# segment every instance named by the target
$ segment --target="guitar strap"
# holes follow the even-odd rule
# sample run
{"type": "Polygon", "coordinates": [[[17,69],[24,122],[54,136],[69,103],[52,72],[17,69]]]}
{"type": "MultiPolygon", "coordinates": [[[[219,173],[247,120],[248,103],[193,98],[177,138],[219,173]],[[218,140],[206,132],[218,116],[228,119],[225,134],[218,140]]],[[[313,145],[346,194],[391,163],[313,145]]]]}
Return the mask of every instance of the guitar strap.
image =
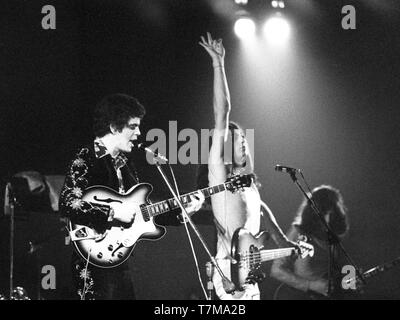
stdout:
{"type": "Polygon", "coordinates": [[[133,162],[134,161],[127,161],[120,169],[121,176],[120,185],[122,184],[124,190],[128,190],[135,185],[139,183],[140,183],[137,171],[133,162]]]}
{"type": "Polygon", "coordinates": [[[226,231],[216,219],[215,218],[213,219],[217,230],[217,233],[221,235],[221,239],[220,237],[223,246],[225,250],[224,251],[228,254],[224,257],[218,258],[224,260],[226,259],[231,260],[233,260],[233,257],[231,257],[230,252],[231,252],[231,248],[228,248],[228,246],[225,240],[225,237],[226,231]]]}
{"type": "Polygon", "coordinates": [[[214,218],[213,220],[217,229],[217,232],[221,234],[221,235],[225,235],[226,231],[222,226],[217,220],[217,219],[214,218]]]}
{"type": "Polygon", "coordinates": [[[259,232],[263,230],[266,230],[266,227],[264,219],[264,214],[261,208],[263,207],[261,205],[260,212],[260,224],[259,222],[260,227],[259,232]]]}
{"type": "Polygon", "coordinates": [[[127,164],[120,168],[123,182],[123,187],[124,185],[125,190],[128,190],[133,186],[139,183],[140,182],[138,177],[137,172],[133,166],[132,168],[127,164]]]}

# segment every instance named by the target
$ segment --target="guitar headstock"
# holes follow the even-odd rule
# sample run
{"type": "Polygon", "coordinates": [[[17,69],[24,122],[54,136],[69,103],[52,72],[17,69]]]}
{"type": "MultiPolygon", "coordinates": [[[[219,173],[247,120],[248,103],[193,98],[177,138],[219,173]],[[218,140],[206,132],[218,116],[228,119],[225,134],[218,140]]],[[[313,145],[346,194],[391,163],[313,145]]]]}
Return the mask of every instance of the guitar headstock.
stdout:
{"type": "Polygon", "coordinates": [[[298,241],[297,244],[300,250],[299,256],[303,259],[307,257],[308,256],[313,257],[314,253],[314,246],[306,242],[302,241],[298,241]]]}
{"type": "Polygon", "coordinates": [[[254,175],[252,174],[248,174],[246,175],[236,175],[231,177],[227,179],[225,183],[226,187],[226,189],[232,192],[241,191],[246,187],[250,187],[251,184],[254,180],[254,175]]]}

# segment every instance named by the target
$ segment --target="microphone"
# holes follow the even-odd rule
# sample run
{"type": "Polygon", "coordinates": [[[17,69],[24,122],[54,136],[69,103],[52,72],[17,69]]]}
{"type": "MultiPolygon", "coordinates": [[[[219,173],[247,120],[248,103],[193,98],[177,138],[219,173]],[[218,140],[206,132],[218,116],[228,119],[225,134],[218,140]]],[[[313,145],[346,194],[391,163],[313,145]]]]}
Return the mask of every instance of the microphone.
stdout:
{"type": "Polygon", "coordinates": [[[275,171],[285,172],[290,173],[300,173],[301,171],[302,170],[290,167],[284,166],[277,164],[275,167],[275,171]]]}
{"type": "Polygon", "coordinates": [[[166,162],[168,162],[168,159],[164,156],[160,154],[159,153],[154,151],[149,148],[143,143],[138,143],[137,146],[138,148],[143,150],[151,154],[155,157],[160,159],[166,162]]]}

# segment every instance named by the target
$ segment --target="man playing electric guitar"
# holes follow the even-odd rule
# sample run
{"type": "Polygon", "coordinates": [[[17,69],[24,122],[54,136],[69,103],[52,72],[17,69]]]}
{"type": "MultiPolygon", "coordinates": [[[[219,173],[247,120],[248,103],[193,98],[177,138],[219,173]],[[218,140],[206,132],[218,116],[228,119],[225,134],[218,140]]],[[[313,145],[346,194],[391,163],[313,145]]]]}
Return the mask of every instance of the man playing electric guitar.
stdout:
{"type": "MultiPolygon", "coordinates": [[[[340,298],[337,294],[340,293],[341,268],[338,257],[338,252],[334,252],[334,257],[336,274],[331,277],[334,288],[333,292],[334,296],[328,297],[328,286],[329,252],[326,233],[319,218],[313,211],[306,199],[300,206],[296,217],[287,235],[289,239],[295,241],[300,237],[305,236],[314,247],[314,256],[303,259],[294,259],[290,257],[275,260],[271,268],[271,276],[284,283],[277,290],[275,294],[275,299],[282,300],[299,299],[340,298]]],[[[312,198],[320,210],[333,232],[342,238],[345,235],[349,228],[347,219],[346,210],[342,196],[339,190],[327,185],[323,185],[314,189],[312,193],[312,198]]]]}
{"type": "MultiPolygon", "coordinates": [[[[91,144],[80,149],[70,163],[60,197],[60,210],[72,223],[86,226],[97,230],[106,229],[108,224],[130,224],[134,221],[136,212],[131,206],[120,206],[117,210],[113,210],[112,200],[93,195],[94,201],[86,201],[86,192],[89,187],[98,186],[106,187],[123,194],[139,183],[139,179],[133,164],[129,162],[125,154],[133,151],[135,141],[140,134],[139,126],[145,114],[145,110],[138,100],[125,94],[113,94],[103,98],[96,108],[94,115],[94,134],[96,138],[91,144]]],[[[96,267],[74,252],[72,260],[72,269],[77,295],[82,299],[134,299],[134,291],[128,264],[122,264],[114,268],[105,269],[96,267]]],[[[194,211],[200,209],[201,203],[193,197],[187,211],[194,211]]],[[[197,198],[203,198],[200,193],[197,198]]],[[[73,235],[79,235],[78,231],[73,235]]]]}

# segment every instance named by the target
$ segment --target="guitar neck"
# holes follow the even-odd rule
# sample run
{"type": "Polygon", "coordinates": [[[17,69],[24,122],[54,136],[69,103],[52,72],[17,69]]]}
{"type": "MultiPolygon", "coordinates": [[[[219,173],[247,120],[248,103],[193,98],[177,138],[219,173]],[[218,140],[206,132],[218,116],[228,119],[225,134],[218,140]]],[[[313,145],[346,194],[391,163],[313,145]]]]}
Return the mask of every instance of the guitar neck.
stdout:
{"type": "MultiPolygon", "coordinates": [[[[170,211],[176,209],[180,207],[175,198],[171,198],[166,200],[145,206],[147,210],[149,217],[153,217],[170,211]]],[[[201,192],[204,196],[206,198],[218,193],[226,190],[230,186],[231,182],[225,182],[225,183],[210,187],[205,188],[189,193],[180,196],[180,199],[183,205],[190,203],[190,196],[197,192],[201,192]]]]}
{"type": "Polygon", "coordinates": [[[260,250],[260,256],[261,262],[264,262],[273,260],[281,258],[292,255],[292,253],[296,250],[293,248],[280,248],[282,249],[264,250],[260,250]]]}
{"type": "Polygon", "coordinates": [[[366,279],[370,278],[380,273],[388,270],[400,264],[400,257],[399,257],[394,260],[388,263],[383,264],[375,267],[363,273],[363,278],[366,279]]]}

